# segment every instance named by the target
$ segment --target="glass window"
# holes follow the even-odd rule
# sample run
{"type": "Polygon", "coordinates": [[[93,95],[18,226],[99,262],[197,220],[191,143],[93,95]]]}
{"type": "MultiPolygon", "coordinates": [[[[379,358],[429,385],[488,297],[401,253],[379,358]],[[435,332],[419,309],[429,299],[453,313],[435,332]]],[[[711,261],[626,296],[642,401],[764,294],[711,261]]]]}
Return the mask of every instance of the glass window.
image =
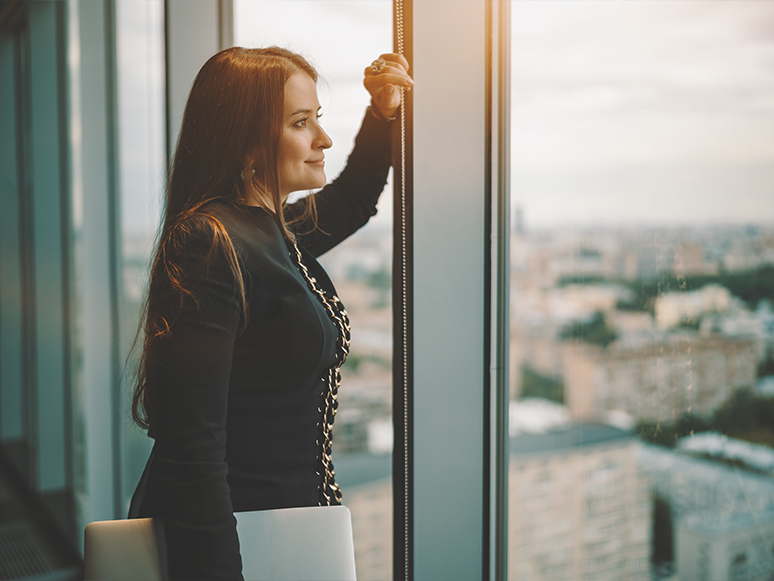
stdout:
{"type": "Polygon", "coordinates": [[[733,578],[767,578],[774,574],[774,562],[754,552],[774,525],[774,481],[758,461],[774,462],[774,335],[771,330],[774,277],[774,110],[770,97],[774,88],[770,67],[774,36],[763,24],[774,19],[774,6],[764,3],[670,2],[563,3],[521,2],[512,4],[512,204],[514,209],[511,276],[512,418],[519,418],[518,408],[542,409],[544,426],[532,417],[529,434],[512,424],[510,500],[509,579],[666,579],[678,571],[681,578],[725,579],[708,556],[724,549],[733,578]],[[525,522],[553,522],[571,518],[572,537],[559,539],[560,530],[518,535],[525,522]],[[532,475],[557,478],[570,475],[574,486],[548,503],[535,503],[552,487],[532,475]],[[558,562],[566,544],[575,556],[573,570],[563,573],[546,564],[558,562]],[[541,461],[563,454],[562,470],[542,472],[541,461]],[[524,401],[528,397],[550,400],[555,408],[524,401]],[[712,531],[712,546],[700,541],[700,532],[712,531]]]}
{"type": "MultiPolygon", "coordinates": [[[[118,148],[120,207],[120,267],[119,279],[120,325],[121,333],[119,340],[123,363],[133,344],[146,291],[152,253],[161,218],[165,192],[164,107],[164,74],[163,3],[153,0],[128,0],[116,3],[116,49],[118,148]]],[[[128,422],[121,422],[122,469],[121,498],[124,516],[153,442],[143,431],[128,422]]],[[[125,398],[121,410],[131,410],[132,376],[133,368],[131,360],[125,369],[122,391],[125,398]]]]}

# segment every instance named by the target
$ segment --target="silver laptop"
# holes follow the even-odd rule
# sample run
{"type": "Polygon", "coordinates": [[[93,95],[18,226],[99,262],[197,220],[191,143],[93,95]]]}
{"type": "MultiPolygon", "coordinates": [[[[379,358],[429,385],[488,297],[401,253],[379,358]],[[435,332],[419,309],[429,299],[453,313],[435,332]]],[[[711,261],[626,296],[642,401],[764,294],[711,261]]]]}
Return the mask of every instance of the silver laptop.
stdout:
{"type": "MultiPolygon", "coordinates": [[[[344,506],[310,507],[235,513],[243,566],[243,575],[246,581],[356,581],[356,576],[350,511],[344,506]]],[[[151,519],[129,519],[90,523],[85,530],[85,581],[135,581],[142,578],[151,581],[164,581],[166,569],[160,526],[151,519]]]]}

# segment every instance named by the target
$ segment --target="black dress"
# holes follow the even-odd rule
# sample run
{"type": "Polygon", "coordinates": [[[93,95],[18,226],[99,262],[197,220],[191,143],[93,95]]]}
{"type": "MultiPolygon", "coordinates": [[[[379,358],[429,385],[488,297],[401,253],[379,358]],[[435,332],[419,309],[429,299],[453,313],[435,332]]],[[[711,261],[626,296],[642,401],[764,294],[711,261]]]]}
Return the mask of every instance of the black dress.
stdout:
{"type": "MultiPolygon", "coordinates": [[[[224,226],[235,247],[245,287],[247,310],[246,317],[225,258],[208,270],[201,267],[213,244],[210,222],[194,223],[169,260],[180,267],[196,294],[176,320],[158,358],[159,401],[152,435],[156,442],[144,476],[133,498],[129,517],[163,517],[170,579],[241,579],[241,562],[233,512],[338,503],[335,482],[325,479],[324,406],[330,370],[341,355],[341,336],[321,301],[313,295],[296,262],[294,245],[286,240],[273,217],[261,208],[216,201],[207,208],[224,226]]],[[[367,113],[345,169],[337,179],[317,193],[318,230],[296,237],[305,267],[330,299],[337,293],[316,258],[360,228],[376,211],[376,203],[386,181],[390,163],[390,125],[367,113]]],[[[303,201],[287,207],[286,216],[290,218],[302,211],[303,201]]],[[[295,230],[305,232],[303,224],[295,230]]]]}

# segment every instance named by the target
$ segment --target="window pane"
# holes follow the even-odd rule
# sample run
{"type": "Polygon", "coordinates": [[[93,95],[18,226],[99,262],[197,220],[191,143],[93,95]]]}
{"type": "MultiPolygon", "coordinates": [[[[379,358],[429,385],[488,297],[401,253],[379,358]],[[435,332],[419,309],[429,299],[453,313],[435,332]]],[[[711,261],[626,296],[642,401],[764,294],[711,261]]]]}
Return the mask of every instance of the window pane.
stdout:
{"type": "MultiPolygon", "coordinates": [[[[343,380],[334,432],[334,461],[338,481],[344,492],[344,502],[352,513],[358,578],[362,581],[392,578],[391,449],[392,445],[391,396],[391,326],[391,187],[389,183],[380,201],[378,214],[358,233],[322,257],[321,262],[331,276],[351,318],[352,330],[351,351],[342,370],[343,380]]],[[[326,173],[329,181],[335,178],[344,166],[369,100],[362,83],[363,69],[379,55],[392,50],[392,25],[391,2],[384,0],[363,2],[314,0],[273,2],[237,0],[234,6],[235,44],[248,47],[279,45],[301,53],[316,67],[320,76],[318,89],[323,115],[322,123],[335,144],[326,154],[326,173]]]]}
{"type": "MultiPolygon", "coordinates": [[[[120,339],[122,363],[132,347],[147,286],[151,256],[160,221],[165,189],[163,3],[153,0],[124,0],[115,4],[116,11],[119,147],[121,250],[120,298],[121,302],[120,339]]],[[[153,443],[145,433],[129,422],[121,424],[122,468],[122,502],[126,510],[153,443]]],[[[131,360],[125,369],[122,393],[126,396],[122,408],[129,411],[131,403],[133,365],[131,360]]]]}
{"type": "Polygon", "coordinates": [[[774,575],[774,430],[774,312],[774,115],[772,59],[774,6],[768,3],[674,2],[513,3],[513,193],[511,377],[511,446],[509,516],[509,578],[513,580],[612,579],[767,579],[774,575]]]}

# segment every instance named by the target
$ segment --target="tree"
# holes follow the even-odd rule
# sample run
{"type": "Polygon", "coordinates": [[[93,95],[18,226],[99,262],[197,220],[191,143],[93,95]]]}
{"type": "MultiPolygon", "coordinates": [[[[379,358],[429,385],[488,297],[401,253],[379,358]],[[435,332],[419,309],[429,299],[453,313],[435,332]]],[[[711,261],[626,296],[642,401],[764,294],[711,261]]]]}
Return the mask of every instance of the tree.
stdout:
{"type": "Polygon", "coordinates": [[[635,428],[635,433],[643,440],[649,443],[668,448],[675,448],[677,437],[677,433],[674,425],[670,423],[660,422],[639,422],[635,428]]]}
{"type": "Polygon", "coordinates": [[[563,340],[575,339],[587,343],[597,345],[605,348],[617,338],[616,332],[607,325],[605,314],[597,310],[589,321],[575,321],[564,327],[561,331],[559,337],[563,340]]]}
{"type": "Polygon", "coordinates": [[[527,364],[521,365],[521,388],[520,397],[524,398],[529,397],[535,397],[550,400],[562,404],[564,403],[564,386],[562,382],[547,376],[543,375],[536,371],[527,364]]]}

